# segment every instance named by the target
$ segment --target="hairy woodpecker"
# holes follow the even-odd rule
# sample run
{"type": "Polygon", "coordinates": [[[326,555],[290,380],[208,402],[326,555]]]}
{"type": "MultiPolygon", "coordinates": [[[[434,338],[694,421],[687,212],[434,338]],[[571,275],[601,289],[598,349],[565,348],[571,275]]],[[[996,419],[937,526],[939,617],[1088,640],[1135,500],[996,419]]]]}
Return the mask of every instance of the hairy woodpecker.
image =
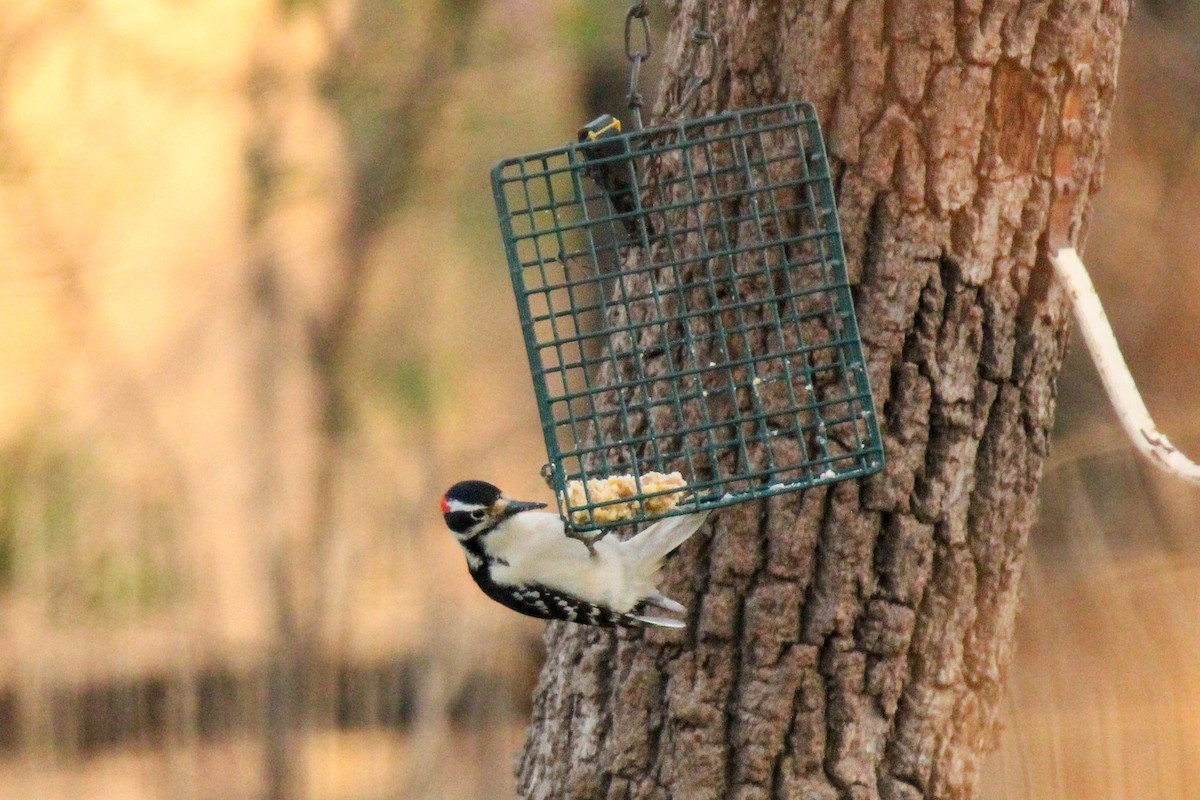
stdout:
{"type": "Polygon", "coordinates": [[[440,500],[443,517],[464,551],[471,576],[490,598],[514,610],[536,618],[564,620],[598,626],[657,626],[675,628],[686,627],[682,620],[645,613],[651,607],[677,613],[686,612],[685,606],[659,593],[657,582],[664,558],[693,534],[706,519],[708,512],[664,518],[624,542],[610,536],[597,540],[591,548],[577,538],[569,538],[563,521],[557,514],[540,511],[547,504],[512,500],[490,483],[470,479],[453,485],[440,500]]]}

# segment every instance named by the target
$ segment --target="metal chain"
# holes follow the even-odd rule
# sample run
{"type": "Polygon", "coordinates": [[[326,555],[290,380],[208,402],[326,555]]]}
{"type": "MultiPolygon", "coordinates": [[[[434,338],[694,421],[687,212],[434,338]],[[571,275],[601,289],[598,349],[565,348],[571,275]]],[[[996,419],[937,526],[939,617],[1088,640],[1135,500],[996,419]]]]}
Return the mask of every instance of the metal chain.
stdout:
{"type": "MultiPolygon", "coordinates": [[[[684,73],[691,74],[681,93],[680,98],[664,116],[671,120],[678,119],[694,100],[702,88],[710,83],[718,71],[718,38],[708,27],[708,0],[699,0],[699,12],[696,26],[691,35],[692,46],[689,50],[684,73]]],[[[652,51],[648,9],[646,0],[634,0],[625,18],[624,37],[626,55],[630,62],[630,77],[627,103],[633,119],[634,129],[641,129],[643,125],[642,111],[643,99],[639,86],[641,67],[652,51]]]]}
{"type": "Polygon", "coordinates": [[[627,102],[632,115],[635,129],[642,129],[642,113],[643,99],[639,89],[640,72],[643,63],[651,54],[651,39],[648,18],[650,13],[645,0],[635,0],[626,15],[624,33],[625,50],[630,63],[630,78],[627,102]],[[641,40],[635,43],[635,39],[641,40]]]}
{"type": "Polygon", "coordinates": [[[700,89],[710,84],[718,70],[718,38],[709,28],[708,15],[709,6],[707,0],[699,0],[699,14],[691,36],[692,46],[687,55],[687,61],[683,73],[691,73],[679,99],[665,115],[668,120],[676,120],[682,117],[685,111],[698,95],[700,89]],[[707,54],[707,64],[704,63],[707,54]]]}

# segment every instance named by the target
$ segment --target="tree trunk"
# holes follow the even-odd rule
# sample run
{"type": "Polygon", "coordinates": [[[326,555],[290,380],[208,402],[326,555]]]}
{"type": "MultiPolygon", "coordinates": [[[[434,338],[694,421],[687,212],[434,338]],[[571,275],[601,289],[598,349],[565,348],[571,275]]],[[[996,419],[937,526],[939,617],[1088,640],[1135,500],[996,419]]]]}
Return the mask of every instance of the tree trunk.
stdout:
{"type": "MultiPolygon", "coordinates": [[[[716,515],[711,534],[685,544],[668,571],[667,592],[690,605],[686,632],[612,632],[557,622],[547,629],[548,656],[535,697],[533,725],[518,768],[519,792],[527,798],[966,798],[974,796],[982,757],[995,743],[1004,678],[1011,656],[1021,571],[1053,417],[1055,382],[1068,334],[1068,308],[1046,258],[1051,247],[1082,243],[1092,197],[1099,185],[1122,30],[1130,5],[1124,0],[1023,0],[800,2],[730,0],[709,3],[709,25],[718,35],[722,70],[701,96],[699,114],[802,98],[814,101],[824,123],[834,167],[848,263],[873,386],[885,426],[887,469],[873,478],[727,509],[716,515]]],[[[669,107],[688,81],[681,73],[699,5],[684,0],[666,46],[668,71],[659,107],[669,107]]]]}

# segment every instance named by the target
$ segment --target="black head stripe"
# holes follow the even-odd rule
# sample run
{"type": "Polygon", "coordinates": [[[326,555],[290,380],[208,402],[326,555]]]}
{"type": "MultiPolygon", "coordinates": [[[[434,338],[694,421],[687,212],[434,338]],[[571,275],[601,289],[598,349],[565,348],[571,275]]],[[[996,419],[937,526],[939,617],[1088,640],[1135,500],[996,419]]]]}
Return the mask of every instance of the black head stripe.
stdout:
{"type": "Polygon", "coordinates": [[[500,489],[493,485],[484,481],[474,480],[467,480],[455,484],[445,494],[445,498],[467,504],[489,507],[499,499],[502,493],[500,489]]]}
{"type": "Polygon", "coordinates": [[[456,533],[467,533],[474,525],[478,524],[478,520],[474,519],[469,511],[454,511],[443,514],[447,526],[456,533]]]}

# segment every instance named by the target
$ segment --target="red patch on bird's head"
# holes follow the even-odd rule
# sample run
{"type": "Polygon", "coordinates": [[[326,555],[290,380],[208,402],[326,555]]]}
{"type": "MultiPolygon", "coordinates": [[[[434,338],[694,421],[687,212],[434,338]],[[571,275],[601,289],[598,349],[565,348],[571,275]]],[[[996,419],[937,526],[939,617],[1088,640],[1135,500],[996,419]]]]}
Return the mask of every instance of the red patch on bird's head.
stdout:
{"type": "Polygon", "coordinates": [[[440,503],[440,507],[443,514],[447,514],[450,513],[450,505],[446,497],[443,496],[440,503]]]}

